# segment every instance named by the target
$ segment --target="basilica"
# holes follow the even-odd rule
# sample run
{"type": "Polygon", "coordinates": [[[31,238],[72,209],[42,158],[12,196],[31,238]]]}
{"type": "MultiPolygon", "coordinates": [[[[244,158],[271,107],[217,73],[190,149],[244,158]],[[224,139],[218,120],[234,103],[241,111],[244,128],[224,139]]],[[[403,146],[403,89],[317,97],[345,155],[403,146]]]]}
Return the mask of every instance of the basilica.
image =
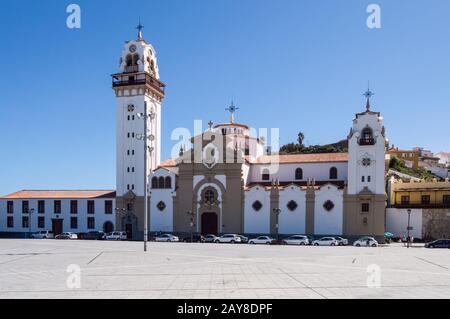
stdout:
{"type": "Polygon", "coordinates": [[[229,122],[211,125],[206,131],[192,138],[189,146],[180,150],[179,158],[161,160],[161,118],[164,114],[165,85],[160,78],[156,52],[152,45],[144,40],[140,31],[136,40],[126,42],[121,53],[119,72],[113,75],[112,85],[116,98],[117,137],[116,229],[125,230],[133,240],[142,238],[144,233],[145,195],[147,191],[148,227],[150,232],[218,234],[225,233],[287,235],[292,234],[357,236],[370,235],[382,239],[385,229],[385,217],[386,197],[385,188],[387,139],[382,116],[371,108],[371,91],[366,92],[366,106],[353,118],[348,136],[348,153],[338,153],[278,155],[268,152],[264,139],[253,137],[249,126],[236,121],[234,116],[235,106],[230,107],[231,117],[229,122]],[[143,137],[148,141],[144,147],[143,137]]]}

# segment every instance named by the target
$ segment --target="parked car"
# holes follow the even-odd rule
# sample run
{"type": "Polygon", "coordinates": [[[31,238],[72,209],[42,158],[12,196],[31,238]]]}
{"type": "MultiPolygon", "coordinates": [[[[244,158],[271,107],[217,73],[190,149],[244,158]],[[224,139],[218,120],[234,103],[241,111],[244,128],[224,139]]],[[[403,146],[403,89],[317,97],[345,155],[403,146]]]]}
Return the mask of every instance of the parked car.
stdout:
{"type": "Polygon", "coordinates": [[[155,237],[155,241],[158,242],[179,242],[179,237],[175,236],[171,234],[163,234],[155,237]]]}
{"type": "Polygon", "coordinates": [[[100,231],[91,231],[87,233],[83,233],[80,237],[85,240],[105,240],[106,236],[104,232],[100,231]]]}
{"type": "Polygon", "coordinates": [[[249,244],[253,244],[251,245],[258,244],[262,244],[271,245],[274,241],[274,239],[268,236],[260,236],[254,239],[249,240],[249,244]]]}
{"type": "Polygon", "coordinates": [[[232,234],[225,234],[221,236],[216,238],[214,242],[217,243],[233,243],[231,244],[237,243],[241,243],[242,238],[238,236],[240,235],[232,234]]]}
{"type": "Polygon", "coordinates": [[[217,238],[218,238],[217,236],[212,234],[209,234],[204,237],[204,241],[207,243],[214,243],[217,238]]]}
{"type": "Polygon", "coordinates": [[[74,233],[69,232],[65,232],[60,234],[56,236],[55,235],[55,239],[71,240],[78,239],[78,235],[74,233]]]}
{"type": "Polygon", "coordinates": [[[338,241],[333,237],[324,237],[318,240],[315,240],[313,243],[314,246],[336,246],[338,245],[338,241]]]}
{"type": "Polygon", "coordinates": [[[313,236],[308,235],[305,237],[307,237],[309,241],[309,245],[313,245],[312,244],[315,239],[313,236]]]}
{"type": "Polygon", "coordinates": [[[425,244],[425,248],[446,248],[450,249],[450,240],[448,239],[438,239],[440,240],[436,240],[432,242],[430,242],[425,244]]]}
{"type": "Polygon", "coordinates": [[[295,235],[291,236],[282,240],[282,243],[285,245],[309,245],[310,243],[310,242],[307,236],[301,235],[295,235]]]}
{"type": "Polygon", "coordinates": [[[54,235],[53,231],[38,231],[40,232],[32,233],[30,237],[34,239],[53,239],[54,237],[54,235]]]}
{"type": "Polygon", "coordinates": [[[371,237],[366,236],[359,239],[353,243],[353,246],[360,247],[364,246],[369,247],[376,247],[378,246],[378,242],[372,237],[371,237]]]}
{"type": "Polygon", "coordinates": [[[201,243],[205,242],[205,237],[201,235],[195,234],[191,236],[184,237],[182,241],[186,243],[190,242],[197,243],[201,243]]]}
{"type": "Polygon", "coordinates": [[[111,232],[105,235],[105,239],[108,240],[114,240],[118,241],[122,240],[127,240],[127,236],[126,232],[122,231],[113,231],[115,232],[111,232]]]}
{"type": "Polygon", "coordinates": [[[241,238],[241,243],[244,243],[245,244],[249,242],[249,238],[242,235],[239,235],[237,236],[241,238]]]}
{"type": "Polygon", "coordinates": [[[337,240],[338,244],[338,246],[347,246],[348,244],[348,239],[343,238],[339,236],[338,236],[333,237],[337,240]]]}

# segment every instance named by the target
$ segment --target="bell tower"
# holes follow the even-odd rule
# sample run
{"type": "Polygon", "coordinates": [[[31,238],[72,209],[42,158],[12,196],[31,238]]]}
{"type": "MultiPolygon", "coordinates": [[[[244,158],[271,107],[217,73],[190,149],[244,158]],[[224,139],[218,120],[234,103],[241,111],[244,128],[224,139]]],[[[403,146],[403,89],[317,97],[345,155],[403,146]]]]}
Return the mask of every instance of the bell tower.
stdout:
{"type": "Polygon", "coordinates": [[[143,236],[144,188],[144,178],[160,165],[161,151],[161,107],[165,94],[165,84],[160,81],[156,52],[152,45],[143,39],[142,32],[143,26],[139,22],[137,39],[125,42],[119,61],[119,73],[112,74],[112,87],[116,96],[116,174],[117,206],[121,214],[117,214],[117,226],[130,233],[129,237],[136,239],[143,236]],[[147,121],[147,149],[144,150],[144,121],[147,121]],[[144,162],[144,151],[147,152],[147,166],[144,162]],[[130,224],[126,224],[131,220],[130,224]]]}
{"type": "Polygon", "coordinates": [[[348,137],[349,150],[348,165],[348,182],[344,199],[344,231],[346,236],[355,236],[370,235],[382,240],[385,229],[385,218],[386,196],[385,186],[386,166],[385,159],[387,139],[382,117],[379,112],[375,112],[371,110],[371,99],[374,94],[368,89],[364,94],[366,101],[365,111],[357,114],[353,120],[353,124],[348,137]]]}

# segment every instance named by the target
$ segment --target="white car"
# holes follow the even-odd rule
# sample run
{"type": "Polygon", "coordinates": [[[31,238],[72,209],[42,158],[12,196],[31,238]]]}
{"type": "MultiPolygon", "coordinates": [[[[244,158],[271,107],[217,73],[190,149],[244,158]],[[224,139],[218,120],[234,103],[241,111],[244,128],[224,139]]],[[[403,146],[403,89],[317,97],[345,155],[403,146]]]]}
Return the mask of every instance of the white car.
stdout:
{"type": "Polygon", "coordinates": [[[287,238],[283,239],[282,243],[285,245],[309,245],[310,243],[308,237],[303,235],[294,235],[287,238]]]}
{"type": "Polygon", "coordinates": [[[78,239],[78,235],[76,233],[68,232],[64,232],[60,234],[56,236],[55,235],[55,239],[59,239],[74,240],[78,239]]]}
{"type": "Polygon", "coordinates": [[[318,240],[313,241],[313,245],[316,246],[338,246],[339,243],[338,242],[334,237],[324,237],[318,240]]]}
{"type": "Polygon", "coordinates": [[[249,240],[249,244],[253,244],[252,245],[256,244],[260,244],[271,245],[274,240],[274,239],[268,236],[261,236],[254,239],[249,240]]]}
{"type": "Polygon", "coordinates": [[[231,244],[237,243],[241,243],[242,239],[236,234],[226,234],[216,238],[214,242],[217,243],[233,243],[231,244]]]}
{"type": "Polygon", "coordinates": [[[363,237],[359,239],[353,243],[353,246],[360,247],[376,247],[378,246],[378,242],[372,237],[370,237],[366,236],[368,237],[363,237]]]}
{"type": "Polygon", "coordinates": [[[337,236],[333,237],[338,241],[338,245],[341,246],[347,246],[348,244],[348,239],[343,238],[339,236],[335,237],[337,236]]]}
{"type": "Polygon", "coordinates": [[[30,237],[34,239],[52,239],[54,238],[54,234],[53,231],[40,231],[38,232],[33,234],[32,233],[30,237]]]}
{"type": "Polygon", "coordinates": [[[116,231],[106,234],[106,240],[116,240],[118,241],[123,240],[127,240],[127,236],[126,232],[122,231],[116,231]]]}
{"type": "Polygon", "coordinates": [[[157,236],[156,235],[155,241],[158,242],[179,242],[179,237],[175,236],[171,234],[165,234],[157,236]]]}

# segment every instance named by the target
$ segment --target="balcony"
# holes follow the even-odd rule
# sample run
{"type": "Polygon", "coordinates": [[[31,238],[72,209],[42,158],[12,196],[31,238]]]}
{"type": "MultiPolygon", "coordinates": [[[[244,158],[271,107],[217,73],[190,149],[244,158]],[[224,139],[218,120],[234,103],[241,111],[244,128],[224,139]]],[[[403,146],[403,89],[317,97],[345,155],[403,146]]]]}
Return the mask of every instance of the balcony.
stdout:
{"type": "Polygon", "coordinates": [[[165,84],[146,73],[135,73],[134,75],[116,74],[112,76],[112,84],[113,88],[129,86],[140,85],[146,85],[160,93],[163,94],[165,93],[165,84]]]}

